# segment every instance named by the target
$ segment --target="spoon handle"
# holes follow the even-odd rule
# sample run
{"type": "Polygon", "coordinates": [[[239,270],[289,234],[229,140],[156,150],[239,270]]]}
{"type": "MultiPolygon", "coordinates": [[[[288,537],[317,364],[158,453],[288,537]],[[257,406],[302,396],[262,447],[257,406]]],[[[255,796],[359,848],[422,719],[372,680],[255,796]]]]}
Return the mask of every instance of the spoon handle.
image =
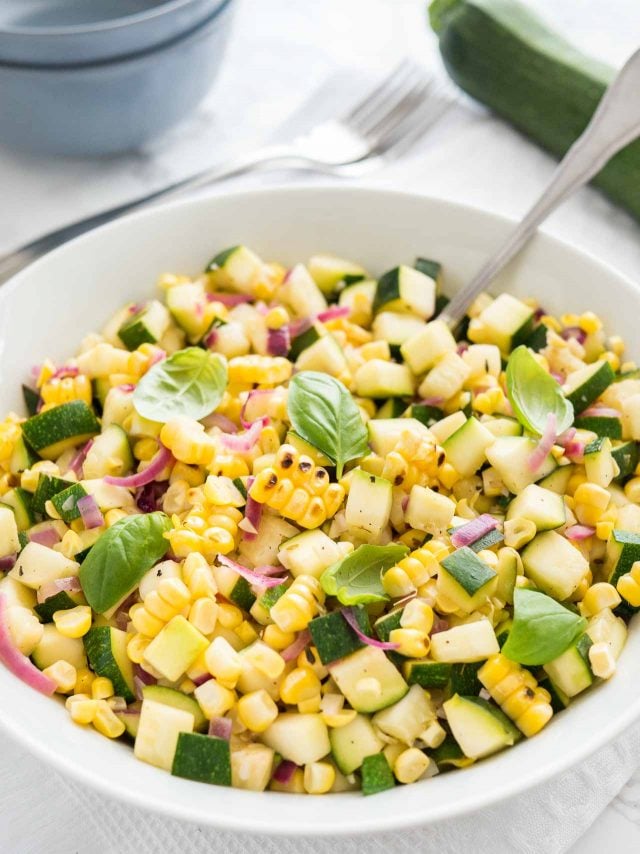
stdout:
{"type": "Polygon", "coordinates": [[[573,144],[557,168],[550,182],[538,199],[500,247],[482,267],[469,284],[457,293],[439,317],[454,329],[465,315],[467,308],[527,242],[550,213],[576,190],[585,184],[621,149],[640,135],[640,50],[637,50],[627,61],[606,91],[585,130],[573,144]]]}

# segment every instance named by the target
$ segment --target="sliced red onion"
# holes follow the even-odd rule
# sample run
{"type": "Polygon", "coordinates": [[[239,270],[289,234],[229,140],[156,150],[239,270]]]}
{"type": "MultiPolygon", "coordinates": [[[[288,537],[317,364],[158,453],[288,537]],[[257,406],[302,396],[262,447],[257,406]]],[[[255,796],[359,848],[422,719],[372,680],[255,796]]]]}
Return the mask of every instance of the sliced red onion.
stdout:
{"type": "Polygon", "coordinates": [[[306,629],[299,633],[297,638],[291,645],[287,647],[280,653],[283,659],[287,662],[296,659],[309,643],[311,639],[310,631],[306,629]]]}
{"type": "Polygon", "coordinates": [[[37,601],[40,605],[49,598],[62,591],[69,592],[69,593],[82,591],[81,585],[79,580],[76,576],[71,576],[47,582],[41,585],[37,592],[37,601]]]}
{"type": "Polygon", "coordinates": [[[29,534],[29,539],[31,542],[35,542],[46,547],[51,548],[56,544],[60,542],[60,536],[57,530],[52,526],[30,533],[29,534]]]}
{"type": "Polygon", "coordinates": [[[548,314],[548,312],[542,307],[538,307],[534,312],[533,318],[536,322],[541,320],[542,317],[548,314]]]}
{"type": "Polygon", "coordinates": [[[401,499],[401,507],[403,512],[405,512],[408,506],[409,502],[409,497],[410,496],[406,495],[401,499]]]}
{"type": "Polygon", "coordinates": [[[463,341],[458,344],[456,349],[457,355],[461,355],[469,349],[469,345],[468,343],[463,341]]]}
{"type": "Polygon", "coordinates": [[[206,428],[217,427],[224,433],[232,433],[234,434],[238,432],[238,427],[231,419],[219,413],[214,412],[204,418],[201,422],[206,428]]]}
{"type": "Polygon", "coordinates": [[[269,355],[279,357],[286,356],[289,351],[291,344],[291,339],[288,326],[284,325],[278,329],[267,329],[267,351],[269,355]]]}
{"type": "Polygon", "coordinates": [[[449,623],[447,619],[434,614],[434,620],[432,628],[430,634],[432,635],[449,629],[449,623]]]}
{"type": "Polygon", "coordinates": [[[7,604],[5,595],[0,593],[0,660],[14,675],[34,689],[46,695],[52,695],[56,689],[56,683],[45,675],[37,668],[31,662],[15,645],[11,636],[7,620],[7,604]]]}
{"type": "Polygon", "coordinates": [[[288,325],[291,338],[295,338],[307,331],[313,326],[313,319],[310,317],[292,319],[288,325]]]}
{"type": "Polygon", "coordinates": [[[243,294],[224,293],[220,292],[215,292],[213,293],[207,293],[207,300],[210,302],[218,302],[228,307],[233,307],[242,304],[252,302],[253,297],[243,294]]]}
{"type": "Polygon", "coordinates": [[[130,620],[129,616],[127,612],[123,610],[118,610],[114,616],[114,621],[117,628],[123,631],[126,631],[129,624],[130,620]]]}
{"type": "Polygon", "coordinates": [[[351,312],[350,306],[344,306],[334,305],[316,314],[317,321],[326,322],[336,319],[348,317],[351,312]]]}
{"type": "Polygon", "coordinates": [[[74,472],[78,478],[82,478],[82,468],[87,455],[93,444],[94,439],[90,439],[74,456],[70,461],[68,469],[74,472]]]}
{"type": "Polygon", "coordinates": [[[564,445],[564,450],[565,454],[572,462],[581,463],[584,458],[585,443],[575,440],[574,440],[564,445]]]}
{"type": "Polygon", "coordinates": [[[42,369],[42,365],[33,365],[30,370],[30,374],[33,379],[36,380],[38,379],[41,373],[42,369]]]}
{"type": "Polygon", "coordinates": [[[137,491],[135,500],[138,507],[142,512],[147,513],[153,512],[160,509],[161,502],[164,495],[168,488],[168,482],[163,482],[153,481],[137,491]]]}
{"type": "Polygon", "coordinates": [[[298,767],[295,763],[289,760],[281,760],[275,769],[272,774],[272,779],[281,784],[286,785],[290,783],[298,767]]]}
{"type": "Polygon", "coordinates": [[[230,559],[223,555],[218,555],[218,562],[223,565],[231,569],[243,577],[252,585],[269,588],[274,587],[286,580],[286,576],[282,577],[269,577],[260,573],[258,568],[254,571],[230,559]]]}
{"type": "Polygon", "coordinates": [[[103,479],[105,483],[116,486],[120,486],[137,489],[155,480],[158,475],[163,471],[173,458],[171,452],[163,445],[159,443],[159,449],[157,454],[153,458],[146,469],[141,472],[125,477],[121,477],[105,476],[103,479]]]}
{"type": "Polygon", "coordinates": [[[159,348],[157,348],[154,352],[149,362],[148,369],[149,369],[154,365],[161,361],[165,360],[168,357],[165,351],[159,348]]]}
{"type": "Polygon", "coordinates": [[[427,397],[420,400],[418,404],[428,406],[439,407],[444,402],[444,398],[440,396],[430,396],[432,397],[427,397]]]}
{"type": "Polygon", "coordinates": [[[483,514],[467,523],[457,528],[451,535],[451,542],[457,548],[471,545],[498,526],[497,520],[489,514],[483,514]]]}
{"type": "Polygon", "coordinates": [[[535,472],[541,467],[555,443],[557,426],[557,418],[555,413],[549,413],[547,417],[547,421],[544,432],[536,448],[529,457],[528,464],[530,471],[535,472]]]}
{"type": "Polygon", "coordinates": [[[10,554],[12,555],[7,555],[0,558],[0,571],[5,572],[11,570],[15,564],[17,558],[17,554],[10,554]]]}
{"type": "Polygon", "coordinates": [[[135,389],[135,385],[133,384],[128,383],[124,384],[121,384],[117,386],[118,389],[123,392],[128,393],[132,393],[135,389]]]}
{"type": "Polygon", "coordinates": [[[214,717],[209,721],[208,735],[214,737],[220,738],[226,741],[230,740],[232,731],[233,723],[230,718],[218,717],[214,717]]]}
{"type": "Polygon", "coordinates": [[[572,326],[564,329],[560,334],[563,339],[566,340],[574,339],[578,341],[578,343],[583,344],[587,338],[587,334],[584,330],[577,326],[572,326]]]}
{"type": "Polygon", "coordinates": [[[364,644],[384,650],[396,650],[401,646],[397,643],[382,641],[371,638],[364,634],[360,628],[352,608],[343,608],[341,611],[342,615],[353,631],[364,644]]]}
{"type": "Polygon", "coordinates": [[[262,516],[263,508],[263,504],[255,500],[249,493],[251,485],[252,479],[247,482],[247,490],[248,492],[244,519],[251,527],[251,529],[244,528],[244,539],[251,541],[256,539],[262,516]]]}
{"type": "Polygon", "coordinates": [[[234,435],[224,434],[220,436],[219,440],[221,445],[226,449],[234,452],[245,453],[253,449],[259,438],[263,428],[269,421],[267,417],[256,420],[243,434],[234,435]]]}
{"type": "Polygon", "coordinates": [[[198,676],[192,680],[194,684],[198,687],[203,684],[209,681],[213,678],[210,673],[205,673],[199,676],[198,676]]]}
{"type": "Polygon", "coordinates": [[[219,338],[219,334],[218,329],[214,327],[204,336],[203,342],[206,348],[210,349],[214,348],[217,343],[219,338]]]}
{"type": "Polygon", "coordinates": [[[576,541],[582,541],[587,539],[595,534],[596,530],[593,526],[576,524],[567,528],[565,531],[565,535],[568,539],[576,541]]]}
{"type": "Polygon", "coordinates": [[[563,447],[566,447],[567,444],[573,441],[573,440],[576,435],[577,431],[575,427],[570,427],[557,437],[556,442],[563,447]]]}
{"type": "Polygon", "coordinates": [[[595,405],[588,408],[581,413],[579,417],[596,417],[617,418],[621,418],[621,414],[619,410],[613,408],[595,405]]]}
{"type": "Polygon", "coordinates": [[[565,377],[563,373],[555,371],[550,371],[550,374],[553,379],[560,385],[564,384],[566,378],[565,377]]]}
{"type": "Polygon", "coordinates": [[[126,701],[123,697],[117,696],[113,696],[108,699],[108,704],[112,711],[117,712],[125,712],[127,709],[127,705],[126,701]]]}
{"type": "Polygon", "coordinates": [[[57,369],[54,373],[51,378],[54,379],[68,377],[76,377],[79,373],[79,368],[76,366],[66,366],[66,365],[57,369]]]}
{"type": "MultiPolygon", "coordinates": [[[[257,397],[272,396],[275,390],[272,389],[253,389],[248,395],[241,409],[240,418],[242,425],[246,428],[251,426],[256,420],[247,420],[246,415],[248,406],[251,400],[257,397]]],[[[263,416],[264,419],[267,416],[263,416]]]]}

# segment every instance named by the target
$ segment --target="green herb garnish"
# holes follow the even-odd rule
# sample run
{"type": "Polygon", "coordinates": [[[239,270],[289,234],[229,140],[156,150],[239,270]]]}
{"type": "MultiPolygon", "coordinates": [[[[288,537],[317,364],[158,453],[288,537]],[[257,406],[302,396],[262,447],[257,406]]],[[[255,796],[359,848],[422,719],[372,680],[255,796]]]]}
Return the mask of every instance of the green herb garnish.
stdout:
{"type": "Polygon", "coordinates": [[[586,619],[569,610],[544,593],[523,589],[514,590],[514,612],[513,623],[506,641],[502,648],[502,652],[506,657],[523,665],[543,665],[560,656],[584,631],[587,625],[586,619]]]}
{"type": "Polygon", "coordinates": [[[556,415],[556,431],[559,435],[570,427],[574,419],[574,412],[572,404],[565,397],[560,386],[538,362],[526,346],[521,345],[512,352],[508,360],[506,374],[508,399],[519,422],[530,432],[542,436],[547,425],[549,415],[556,415]]]}
{"type": "Polygon", "coordinates": [[[384,601],[388,599],[382,583],[382,576],[384,572],[403,558],[408,552],[408,547],[401,545],[378,546],[374,545],[362,545],[346,557],[327,568],[321,576],[321,585],[328,595],[336,596],[343,605],[356,605],[384,601]]]}

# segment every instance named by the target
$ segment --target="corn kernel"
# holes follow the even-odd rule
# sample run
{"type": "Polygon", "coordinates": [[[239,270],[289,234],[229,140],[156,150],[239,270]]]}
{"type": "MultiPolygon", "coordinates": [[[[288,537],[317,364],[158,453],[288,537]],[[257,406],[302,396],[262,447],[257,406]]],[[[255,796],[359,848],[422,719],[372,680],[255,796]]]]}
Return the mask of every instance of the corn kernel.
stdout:
{"type": "Polygon", "coordinates": [[[243,655],[246,661],[247,661],[264,675],[271,679],[277,679],[282,673],[285,666],[285,662],[281,655],[276,651],[272,649],[265,643],[258,641],[244,651],[243,655]]]}
{"type": "Polygon", "coordinates": [[[95,729],[103,735],[109,738],[117,738],[123,734],[125,730],[124,724],[113,711],[106,702],[97,702],[98,707],[93,718],[92,723],[95,729]]]}
{"type": "Polygon", "coordinates": [[[634,503],[640,503],[640,477],[635,477],[629,480],[628,480],[624,487],[624,491],[627,498],[634,503]]]}
{"type": "Polygon", "coordinates": [[[207,719],[222,716],[234,706],[236,701],[236,696],[235,692],[221,684],[215,679],[211,679],[195,688],[194,695],[207,719]]]}
{"type": "Polygon", "coordinates": [[[114,696],[114,688],[110,679],[100,676],[95,678],[91,687],[91,692],[93,699],[100,700],[114,696]]]}
{"type": "Polygon", "coordinates": [[[46,668],[41,672],[56,684],[56,692],[61,693],[69,693],[74,690],[77,678],[77,672],[74,666],[63,660],[59,660],[46,668]]]}
{"type": "Polygon", "coordinates": [[[130,660],[134,663],[141,664],[144,658],[144,654],[146,649],[150,643],[151,639],[141,634],[135,634],[127,644],[127,654],[130,660]]]}
{"type": "Polygon", "coordinates": [[[402,628],[407,628],[414,629],[421,632],[425,635],[429,635],[433,626],[434,618],[433,610],[429,604],[420,599],[416,598],[407,603],[401,615],[400,624],[402,628]]]}
{"type": "Polygon", "coordinates": [[[633,607],[640,607],[640,585],[634,578],[630,572],[620,577],[617,582],[616,588],[621,597],[629,603],[633,607]]]}
{"type": "Polygon", "coordinates": [[[238,715],[243,724],[250,730],[257,733],[263,732],[274,722],[278,715],[278,709],[274,701],[265,689],[261,689],[256,691],[248,693],[241,697],[238,702],[238,715]]]}
{"type": "Polygon", "coordinates": [[[403,751],[396,759],[393,766],[393,771],[394,775],[399,782],[407,784],[412,783],[419,779],[429,766],[430,760],[427,755],[417,748],[410,748],[403,751]]]}
{"type": "Polygon", "coordinates": [[[582,483],[576,489],[573,496],[575,500],[576,504],[583,504],[597,509],[603,511],[607,509],[610,499],[610,494],[605,488],[592,483],[582,483]]]}
{"type": "Polygon", "coordinates": [[[613,675],[616,669],[616,661],[609,644],[605,642],[599,642],[592,645],[589,649],[588,655],[592,671],[597,678],[608,679],[613,675]]]}
{"type": "Polygon", "coordinates": [[[579,607],[581,614],[586,617],[593,616],[606,608],[614,609],[621,601],[620,596],[612,584],[601,582],[590,587],[587,591],[579,607]]]}
{"type": "Polygon", "coordinates": [[[402,598],[416,592],[416,588],[412,580],[405,570],[398,566],[394,566],[387,570],[382,577],[382,584],[387,595],[393,598],[402,598]]]}
{"type": "Polygon", "coordinates": [[[329,792],[335,781],[336,775],[334,767],[330,764],[326,762],[316,762],[305,765],[303,782],[305,791],[309,794],[323,794],[329,792]]]}
{"type": "Polygon", "coordinates": [[[216,636],[203,655],[207,669],[220,683],[229,688],[235,687],[242,671],[242,659],[225,638],[216,636]]]}
{"type": "Polygon", "coordinates": [[[243,615],[241,610],[235,606],[227,603],[220,603],[218,611],[218,622],[223,628],[232,629],[236,629],[243,621],[243,615]]]}
{"type": "Polygon", "coordinates": [[[307,667],[298,667],[286,675],[281,684],[280,689],[280,696],[283,702],[291,705],[300,703],[319,695],[321,683],[319,679],[313,671],[307,667]]]}
{"type": "Polygon", "coordinates": [[[412,628],[401,628],[392,630],[389,635],[389,639],[391,643],[398,644],[398,652],[408,657],[420,658],[427,655],[429,647],[429,638],[425,636],[422,632],[412,628]]]}
{"type": "Polygon", "coordinates": [[[322,719],[327,726],[331,728],[339,728],[350,723],[355,719],[357,712],[352,709],[342,709],[341,711],[335,712],[322,712],[322,719]]]}
{"type": "Polygon", "coordinates": [[[532,540],[536,534],[536,526],[531,520],[523,518],[515,518],[504,522],[504,541],[506,546],[516,549],[520,549],[524,545],[532,540]]]}
{"type": "Polygon", "coordinates": [[[161,620],[149,614],[145,607],[142,603],[138,603],[130,608],[129,614],[133,625],[136,631],[150,638],[156,637],[164,627],[165,623],[161,620]]]}
{"type": "Polygon", "coordinates": [[[248,646],[258,639],[258,634],[252,624],[248,620],[244,620],[234,631],[237,636],[245,646],[248,646]]]}
{"type": "Polygon", "coordinates": [[[276,624],[270,624],[265,627],[263,634],[263,641],[273,649],[280,651],[284,650],[294,642],[296,638],[295,632],[284,632],[276,624]]]}
{"type": "Polygon", "coordinates": [[[197,598],[190,607],[188,619],[190,623],[196,627],[202,634],[207,635],[211,634],[215,629],[217,618],[218,606],[212,598],[197,598]]]}
{"type": "Polygon", "coordinates": [[[72,719],[76,723],[86,725],[92,723],[98,708],[98,701],[86,697],[78,698],[78,695],[67,698],[66,705],[72,719]]]}
{"type": "Polygon", "coordinates": [[[435,749],[442,744],[446,737],[446,731],[440,724],[437,719],[434,719],[420,735],[419,738],[428,748],[435,749]]]}
{"type": "Polygon", "coordinates": [[[86,694],[91,691],[91,686],[95,678],[94,674],[90,669],[85,667],[77,670],[76,682],[74,688],[74,694],[86,694]]]}

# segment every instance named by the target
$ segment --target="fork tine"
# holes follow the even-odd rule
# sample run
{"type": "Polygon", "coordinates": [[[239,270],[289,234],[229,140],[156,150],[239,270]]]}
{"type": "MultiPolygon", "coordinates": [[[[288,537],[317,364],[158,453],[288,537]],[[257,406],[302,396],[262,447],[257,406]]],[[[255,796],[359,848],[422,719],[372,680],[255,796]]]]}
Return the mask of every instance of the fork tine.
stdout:
{"type": "Polygon", "coordinates": [[[369,100],[366,110],[362,111],[357,121],[351,126],[363,136],[368,136],[372,128],[388,114],[393,111],[400,101],[424,79],[424,74],[415,64],[411,63],[402,79],[382,97],[369,100]]]}
{"type": "Polygon", "coordinates": [[[377,153],[386,156],[392,156],[396,158],[409,149],[455,102],[455,98],[446,84],[440,83],[431,88],[429,96],[424,99],[422,104],[418,106],[388,130],[386,134],[379,138],[376,148],[377,153]]]}
{"type": "Polygon", "coordinates": [[[347,114],[342,117],[342,121],[348,124],[355,124],[360,121],[364,114],[368,112],[372,103],[376,103],[381,99],[387,97],[411,70],[413,65],[408,59],[405,59],[397,65],[390,74],[386,76],[378,86],[364,96],[347,114]]]}
{"type": "Polygon", "coordinates": [[[433,79],[422,77],[422,79],[402,95],[396,102],[394,106],[382,113],[378,120],[371,125],[363,132],[367,139],[374,142],[381,138],[415,109],[420,106],[428,96],[430,90],[433,86],[433,79]]]}

